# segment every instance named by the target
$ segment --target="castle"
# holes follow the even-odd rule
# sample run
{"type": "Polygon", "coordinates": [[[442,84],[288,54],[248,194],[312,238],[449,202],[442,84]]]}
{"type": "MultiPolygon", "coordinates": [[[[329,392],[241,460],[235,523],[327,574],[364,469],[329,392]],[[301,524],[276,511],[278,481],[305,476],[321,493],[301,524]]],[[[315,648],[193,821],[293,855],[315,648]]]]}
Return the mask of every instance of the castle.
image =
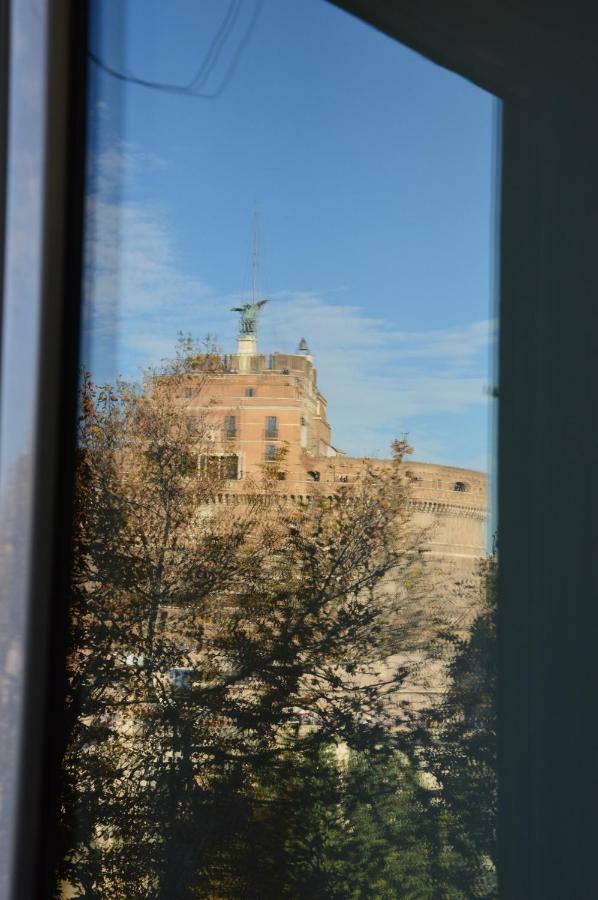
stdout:
{"type": "MultiPolygon", "coordinates": [[[[334,446],[325,398],[318,388],[317,374],[306,340],[301,338],[296,354],[260,354],[257,344],[257,313],[265,300],[240,307],[241,321],[235,353],[224,356],[217,371],[197,374],[197,389],[191,376],[178,402],[190,422],[208,416],[213,425],[210,453],[202,458],[202,465],[219,471],[225,485],[220,501],[229,503],[235,495],[246,493],[268,464],[285,457],[272,489],[294,499],[302,499],[317,491],[335,490],[339,485],[357,480],[368,461],[363,458],[350,457],[334,446]]],[[[412,481],[411,501],[414,523],[428,531],[426,554],[444,569],[464,574],[471,572],[486,552],[487,476],[477,471],[430,463],[407,461],[406,466],[412,481]]]]}
{"type": "MultiPolygon", "coordinates": [[[[264,472],[271,472],[267,491],[304,503],[312,494],[326,494],[358,480],[367,466],[389,466],[390,461],[351,457],[334,446],[325,398],[318,388],[317,373],[305,338],[300,339],[296,353],[260,354],[257,343],[257,314],[265,300],[240,306],[241,320],[235,353],[219,358],[217,367],[202,367],[186,376],[176,402],[192,430],[200,423],[208,423],[208,438],[199,464],[215,473],[221,488],[216,501],[233,505],[263,482],[264,472]]],[[[407,652],[380,662],[383,670],[406,663],[412,672],[400,695],[416,707],[424,706],[447,685],[443,665],[434,656],[430,636],[439,622],[464,636],[480,607],[480,562],[486,554],[487,476],[481,472],[444,465],[407,460],[404,464],[410,479],[411,525],[424,534],[425,591],[418,607],[421,616],[418,641],[407,652]]]]}

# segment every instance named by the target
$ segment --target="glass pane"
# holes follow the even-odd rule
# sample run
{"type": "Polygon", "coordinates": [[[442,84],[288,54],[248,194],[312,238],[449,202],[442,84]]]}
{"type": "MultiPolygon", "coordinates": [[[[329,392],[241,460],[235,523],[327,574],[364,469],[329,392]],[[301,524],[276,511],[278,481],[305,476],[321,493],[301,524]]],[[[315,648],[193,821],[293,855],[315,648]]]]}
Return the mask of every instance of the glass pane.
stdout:
{"type": "Polygon", "coordinates": [[[60,827],[64,850],[56,879],[71,896],[142,897],[490,897],[496,894],[495,849],[494,557],[490,482],[495,321],[493,303],[495,99],[322,1],[130,3],[95,5],[92,32],[84,339],[67,706],[70,716],[60,827]]]}

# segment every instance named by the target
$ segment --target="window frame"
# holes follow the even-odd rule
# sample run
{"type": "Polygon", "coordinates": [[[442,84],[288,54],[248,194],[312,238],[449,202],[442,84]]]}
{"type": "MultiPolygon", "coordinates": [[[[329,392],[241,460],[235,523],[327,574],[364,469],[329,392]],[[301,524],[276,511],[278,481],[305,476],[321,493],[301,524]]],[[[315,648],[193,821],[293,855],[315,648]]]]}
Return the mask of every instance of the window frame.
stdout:
{"type": "Polygon", "coordinates": [[[238,434],[237,415],[228,415],[225,417],[224,428],[225,440],[232,440],[237,438],[238,434]]]}
{"type": "Polygon", "coordinates": [[[225,481],[235,481],[241,479],[241,465],[239,455],[235,453],[219,452],[212,453],[201,453],[199,461],[199,471],[210,476],[215,476],[218,480],[225,481]],[[233,470],[231,466],[231,460],[235,460],[234,469],[234,475],[228,474],[233,470]]]}
{"type": "Polygon", "coordinates": [[[580,0],[565,4],[519,4],[488,0],[473,5],[466,0],[419,0],[329,0],[438,64],[473,82],[503,100],[498,124],[500,185],[496,198],[496,288],[499,300],[497,483],[494,489],[498,515],[498,648],[499,894],[507,899],[554,900],[566,896],[591,896],[595,889],[593,862],[598,785],[595,775],[598,717],[588,714],[587,700],[598,688],[595,612],[598,578],[595,549],[598,543],[598,488],[594,410],[598,409],[597,322],[598,269],[595,264],[595,235],[598,231],[597,117],[598,73],[591,38],[598,24],[598,9],[580,0]],[[562,462],[570,457],[576,447],[575,464],[562,479],[562,462]]]}
{"type": "MultiPolygon", "coordinates": [[[[597,181],[598,129],[594,108],[598,82],[590,36],[596,30],[588,4],[534,6],[533,13],[521,5],[482,0],[474,7],[465,0],[328,0],[436,62],[502,98],[501,149],[500,297],[498,495],[500,539],[499,680],[499,872],[501,897],[535,900],[590,895],[595,887],[592,849],[598,789],[594,775],[598,717],[589,714],[587,702],[598,682],[594,663],[598,484],[592,410],[598,409],[598,376],[594,298],[598,289],[593,236],[598,229],[597,181]],[[573,445],[580,450],[574,466],[563,480],[562,463],[573,445]],[[576,730],[563,728],[564,708],[576,730]]],[[[17,847],[9,891],[20,900],[46,896],[53,835],[52,817],[60,743],[65,610],[72,491],[80,303],[86,79],[87,5],[83,0],[38,0],[48,55],[45,108],[44,222],[41,243],[45,268],[39,302],[43,325],[41,346],[28,349],[39,372],[34,411],[36,437],[32,507],[35,526],[28,552],[28,614],[36,610],[26,647],[18,815],[14,824],[17,847]]],[[[12,18],[19,0],[3,0],[2,15],[12,18]]],[[[9,47],[3,44],[1,70],[12,72],[9,47]]],[[[8,388],[0,385],[1,403],[8,388]]]]}
{"type": "Polygon", "coordinates": [[[277,448],[275,444],[266,443],[264,450],[264,459],[266,463],[272,463],[277,461],[278,456],[277,452],[277,448]]]}
{"type": "MultiPolygon", "coordinates": [[[[20,348],[29,355],[36,380],[34,395],[23,403],[21,412],[30,424],[33,443],[30,464],[32,474],[26,504],[33,525],[21,549],[25,560],[22,571],[25,612],[21,690],[22,713],[18,738],[19,768],[16,777],[17,806],[10,836],[14,850],[8,872],[1,872],[0,897],[32,898],[51,895],[52,865],[57,837],[52,814],[58,799],[58,770],[62,747],[64,664],[72,517],[81,301],[86,114],[88,5],[67,0],[38,0],[29,21],[25,16],[25,5],[18,0],[0,0],[2,25],[7,35],[31,21],[35,36],[19,32],[19,38],[40,40],[45,50],[45,88],[39,101],[42,112],[43,146],[34,167],[42,189],[39,219],[32,223],[28,238],[40,259],[41,283],[35,296],[28,299],[40,324],[40,344],[20,348]]],[[[8,39],[0,43],[1,69],[8,72],[9,98],[3,88],[0,134],[3,144],[0,154],[9,153],[12,141],[10,107],[26,101],[32,85],[18,76],[18,48],[8,39]]],[[[17,354],[3,354],[4,377],[0,386],[0,405],[10,407],[9,387],[18,371],[17,354]]],[[[7,166],[0,195],[3,217],[7,210],[5,189],[13,175],[7,166]]],[[[3,234],[2,251],[4,272],[15,262],[3,234]]],[[[7,301],[6,283],[2,284],[2,322],[7,301]]]]}
{"type": "Polygon", "coordinates": [[[265,418],[265,440],[278,440],[279,436],[279,420],[278,416],[268,415],[265,418]]]}

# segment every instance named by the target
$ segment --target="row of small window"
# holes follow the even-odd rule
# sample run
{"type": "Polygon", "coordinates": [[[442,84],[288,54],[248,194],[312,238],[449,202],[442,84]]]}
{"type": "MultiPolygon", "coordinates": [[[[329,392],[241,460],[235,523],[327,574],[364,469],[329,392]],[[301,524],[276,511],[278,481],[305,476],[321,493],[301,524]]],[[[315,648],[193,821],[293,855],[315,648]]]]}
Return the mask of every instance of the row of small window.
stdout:
{"type": "MultiPolygon", "coordinates": [[[[461,481],[457,481],[451,484],[451,490],[458,492],[469,492],[471,488],[468,483],[461,481]]],[[[407,474],[413,484],[422,484],[423,481],[422,477],[414,475],[413,473],[408,471],[407,474]]],[[[430,483],[432,487],[438,488],[440,489],[444,487],[444,484],[439,478],[430,483]]]]}
{"type": "MultiPolygon", "coordinates": [[[[197,390],[191,387],[183,388],[183,398],[187,399],[191,398],[197,394],[197,390]]],[[[251,397],[255,396],[255,390],[252,386],[245,389],[245,397],[251,397]]]]}
{"type": "MultiPolygon", "coordinates": [[[[239,458],[235,455],[206,455],[201,457],[201,469],[204,474],[218,479],[235,480],[239,479],[239,458]]],[[[279,458],[279,449],[274,445],[266,445],[265,452],[265,461],[270,462],[276,462],[279,458]]],[[[320,482],[320,472],[316,470],[311,470],[306,473],[312,481],[320,482]]],[[[349,482],[349,476],[342,473],[339,477],[340,482],[349,482]]],[[[286,476],[283,470],[277,473],[278,480],[285,480],[286,476]]]]}
{"type": "MultiPolygon", "coordinates": [[[[265,422],[265,435],[266,439],[274,440],[278,439],[278,420],[276,416],[267,416],[265,422]]],[[[236,438],[237,434],[237,418],[233,415],[225,417],[224,429],[225,437],[228,439],[236,438]]]]}
{"type": "MultiPolygon", "coordinates": [[[[204,475],[219,480],[238,480],[240,476],[239,471],[239,458],[235,455],[205,455],[201,457],[201,470],[204,475]]],[[[278,453],[277,448],[273,445],[267,445],[264,459],[268,462],[275,462],[278,458],[278,453]]],[[[284,472],[277,473],[279,480],[284,480],[286,476],[284,472]]]]}
{"type": "MultiPolygon", "coordinates": [[[[278,421],[276,416],[267,416],[265,424],[265,440],[277,440],[279,436],[278,431],[278,421]]],[[[238,436],[237,420],[235,415],[225,417],[224,423],[224,437],[228,440],[234,439],[238,436]]],[[[195,416],[188,416],[186,420],[187,427],[190,432],[195,433],[199,432],[199,418],[195,416]]]]}

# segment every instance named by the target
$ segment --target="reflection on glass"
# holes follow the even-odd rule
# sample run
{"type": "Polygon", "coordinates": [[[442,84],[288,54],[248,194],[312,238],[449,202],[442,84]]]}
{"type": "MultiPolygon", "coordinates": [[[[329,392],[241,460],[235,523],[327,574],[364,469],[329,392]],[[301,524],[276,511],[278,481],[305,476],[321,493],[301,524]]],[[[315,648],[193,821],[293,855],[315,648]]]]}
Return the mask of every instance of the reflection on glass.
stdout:
{"type": "Polygon", "coordinates": [[[270,2],[261,4],[129,3],[122,19],[100,4],[93,28],[84,335],[68,673],[68,741],[64,759],[57,891],[68,897],[490,897],[495,895],[494,557],[487,554],[489,365],[495,328],[491,313],[493,99],[324,3],[270,2]]]}

